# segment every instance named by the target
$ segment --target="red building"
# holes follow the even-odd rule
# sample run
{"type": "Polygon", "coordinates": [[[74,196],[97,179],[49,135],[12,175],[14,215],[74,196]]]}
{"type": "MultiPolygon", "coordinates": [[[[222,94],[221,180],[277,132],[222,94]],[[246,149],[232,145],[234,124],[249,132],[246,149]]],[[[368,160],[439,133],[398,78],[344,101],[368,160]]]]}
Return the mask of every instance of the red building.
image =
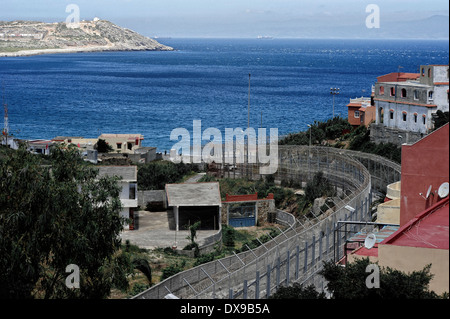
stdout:
{"type": "Polygon", "coordinates": [[[414,144],[402,146],[402,162],[401,185],[400,222],[400,227],[408,222],[418,214],[433,205],[440,200],[438,192],[439,187],[445,182],[449,182],[449,124],[445,125],[414,144]]]}

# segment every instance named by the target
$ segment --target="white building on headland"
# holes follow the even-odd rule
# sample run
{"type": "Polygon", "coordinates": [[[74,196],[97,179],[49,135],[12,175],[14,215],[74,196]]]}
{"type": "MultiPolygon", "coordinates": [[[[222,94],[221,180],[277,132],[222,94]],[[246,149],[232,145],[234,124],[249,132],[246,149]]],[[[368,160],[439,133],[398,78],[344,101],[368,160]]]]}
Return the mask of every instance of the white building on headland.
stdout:
{"type": "Polygon", "coordinates": [[[449,65],[422,65],[420,68],[420,73],[403,73],[397,72],[378,77],[378,81],[375,85],[374,101],[377,113],[376,120],[376,124],[381,124],[387,128],[424,134],[428,134],[434,127],[432,115],[438,111],[449,112],[449,65]]]}

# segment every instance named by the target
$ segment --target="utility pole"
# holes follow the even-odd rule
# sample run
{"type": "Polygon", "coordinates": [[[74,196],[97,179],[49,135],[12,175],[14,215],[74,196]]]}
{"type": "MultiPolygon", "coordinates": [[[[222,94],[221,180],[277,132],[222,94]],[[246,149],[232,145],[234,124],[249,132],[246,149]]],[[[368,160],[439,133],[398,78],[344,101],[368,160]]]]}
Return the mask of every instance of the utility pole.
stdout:
{"type": "Polygon", "coordinates": [[[250,83],[251,75],[249,72],[249,77],[248,92],[248,126],[247,126],[249,129],[250,117],[250,83]]]}
{"type": "Polygon", "coordinates": [[[8,146],[9,125],[8,122],[8,107],[6,102],[4,88],[4,84],[3,87],[3,99],[4,115],[4,126],[2,134],[5,136],[6,140],[6,146],[8,146]]]}
{"type": "Polygon", "coordinates": [[[341,89],[338,88],[330,88],[330,93],[333,97],[333,119],[335,116],[335,95],[336,95],[340,94],[339,90],[341,89]]]}

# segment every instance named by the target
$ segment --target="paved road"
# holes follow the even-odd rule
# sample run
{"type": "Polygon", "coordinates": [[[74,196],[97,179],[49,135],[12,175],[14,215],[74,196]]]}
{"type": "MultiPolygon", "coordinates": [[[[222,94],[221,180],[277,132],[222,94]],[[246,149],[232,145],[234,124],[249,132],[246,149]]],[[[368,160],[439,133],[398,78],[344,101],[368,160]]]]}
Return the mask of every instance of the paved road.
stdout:
{"type": "Polygon", "coordinates": [[[199,181],[202,177],[206,175],[206,173],[198,173],[198,174],[186,180],[185,183],[195,183],[199,181]]]}
{"type": "MultiPolygon", "coordinates": [[[[150,249],[172,247],[176,241],[176,246],[181,249],[191,242],[186,237],[190,234],[188,230],[183,230],[177,231],[169,229],[169,217],[167,212],[157,212],[139,211],[139,227],[135,230],[125,230],[120,234],[123,242],[128,239],[131,243],[143,248],[150,249]]],[[[196,242],[201,245],[204,239],[205,238],[217,233],[217,230],[198,230],[196,242]]]]}

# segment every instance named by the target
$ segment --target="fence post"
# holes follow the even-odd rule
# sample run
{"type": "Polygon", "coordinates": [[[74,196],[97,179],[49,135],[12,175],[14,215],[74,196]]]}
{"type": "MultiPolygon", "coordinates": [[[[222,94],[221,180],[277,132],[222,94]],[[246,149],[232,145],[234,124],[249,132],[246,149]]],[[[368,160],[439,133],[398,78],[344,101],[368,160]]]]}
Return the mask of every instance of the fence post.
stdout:
{"type": "Polygon", "coordinates": [[[243,299],[247,299],[248,288],[248,284],[247,280],[244,280],[243,287],[243,299]]]}
{"type": "Polygon", "coordinates": [[[290,269],[290,252],[288,249],[287,253],[287,257],[286,272],[286,285],[289,285],[290,269]]]}
{"type": "Polygon", "coordinates": [[[319,244],[319,254],[318,259],[319,261],[322,260],[322,252],[323,254],[322,250],[323,242],[322,244],[324,236],[322,232],[321,232],[319,236],[320,239],[319,244]]]}
{"type": "Polygon", "coordinates": [[[259,299],[260,289],[259,284],[260,286],[260,272],[258,271],[256,271],[255,289],[255,299],[259,299]]]}
{"type": "Polygon", "coordinates": [[[233,298],[233,289],[230,288],[229,291],[229,299],[232,300],[233,298]]]}
{"type": "Polygon", "coordinates": [[[315,239],[315,235],[313,235],[312,240],[312,245],[311,260],[311,264],[312,266],[315,265],[315,246],[316,242],[315,239]]]}
{"type": "Polygon", "coordinates": [[[307,264],[308,248],[308,243],[306,240],[305,244],[304,257],[304,265],[303,272],[306,273],[307,269],[307,264]]]}
{"type": "Polygon", "coordinates": [[[300,250],[298,244],[296,247],[296,258],[295,275],[295,280],[298,280],[299,276],[299,256],[300,250]]]}
{"type": "Polygon", "coordinates": [[[276,275],[276,288],[278,289],[280,282],[280,257],[277,258],[276,275]]]}
{"type": "Polygon", "coordinates": [[[267,266],[266,278],[267,276],[266,287],[266,298],[268,299],[270,296],[270,288],[271,272],[271,267],[269,263],[267,266]]]}

